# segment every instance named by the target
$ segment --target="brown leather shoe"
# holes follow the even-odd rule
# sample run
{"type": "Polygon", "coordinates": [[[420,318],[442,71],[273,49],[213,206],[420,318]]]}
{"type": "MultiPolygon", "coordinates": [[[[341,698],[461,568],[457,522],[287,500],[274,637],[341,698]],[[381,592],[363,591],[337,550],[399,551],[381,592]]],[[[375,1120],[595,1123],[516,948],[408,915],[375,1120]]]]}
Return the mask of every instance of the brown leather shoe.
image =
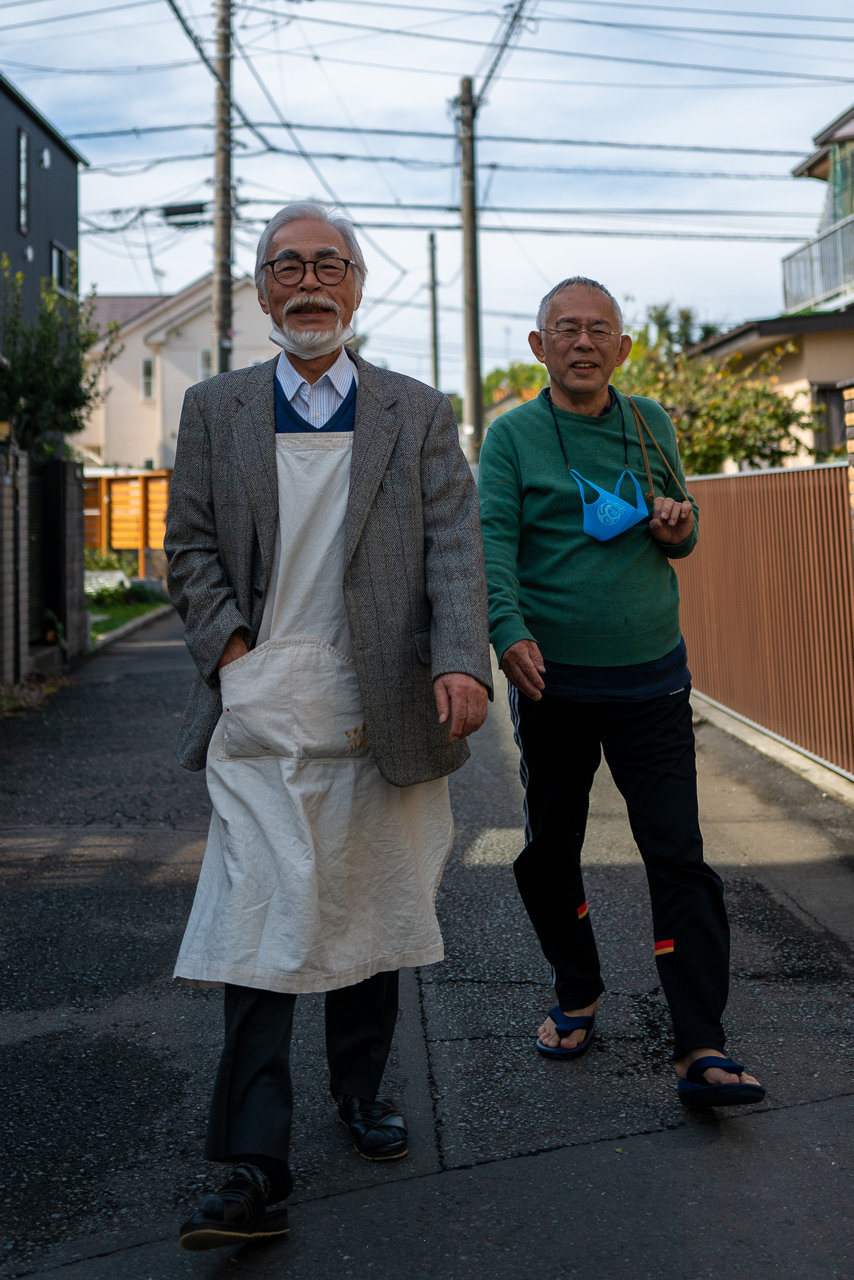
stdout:
{"type": "Polygon", "coordinates": [[[337,1099],[339,1120],[350,1129],[353,1136],[355,1148],[364,1158],[375,1161],[396,1159],[406,1155],[408,1150],[408,1134],[405,1118],[396,1110],[392,1098],[378,1098],[374,1100],[365,1100],[349,1095],[339,1095],[337,1099]]]}
{"type": "Polygon", "coordinates": [[[197,1213],[180,1228],[180,1245],[184,1250],[198,1251],[246,1243],[285,1235],[289,1230],[286,1207],[282,1204],[271,1210],[267,1204],[270,1193],[270,1182],[264,1173],[252,1164],[244,1163],[234,1167],[229,1178],[219,1190],[204,1197],[197,1213]]]}

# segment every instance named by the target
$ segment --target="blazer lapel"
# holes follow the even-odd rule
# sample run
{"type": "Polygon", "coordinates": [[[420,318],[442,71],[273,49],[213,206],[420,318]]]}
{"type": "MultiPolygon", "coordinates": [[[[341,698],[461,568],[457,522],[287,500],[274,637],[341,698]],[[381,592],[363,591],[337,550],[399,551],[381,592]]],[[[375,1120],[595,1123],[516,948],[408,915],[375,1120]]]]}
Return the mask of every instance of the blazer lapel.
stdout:
{"type": "Polygon", "coordinates": [[[399,423],[393,408],[397,401],[396,393],[383,387],[381,372],[365,361],[348,353],[358,368],[358,384],[348,500],[344,523],[345,565],[349,562],[362,531],[367,515],[385,471],[399,431],[399,423]]]}
{"type": "Polygon", "coordinates": [[[277,357],[251,369],[235,394],[240,404],[233,416],[232,423],[234,443],[255,523],[264,567],[268,582],[272,569],[278,513],[278,485],[276,461],[274,380],[277,362],[277,357]]]}

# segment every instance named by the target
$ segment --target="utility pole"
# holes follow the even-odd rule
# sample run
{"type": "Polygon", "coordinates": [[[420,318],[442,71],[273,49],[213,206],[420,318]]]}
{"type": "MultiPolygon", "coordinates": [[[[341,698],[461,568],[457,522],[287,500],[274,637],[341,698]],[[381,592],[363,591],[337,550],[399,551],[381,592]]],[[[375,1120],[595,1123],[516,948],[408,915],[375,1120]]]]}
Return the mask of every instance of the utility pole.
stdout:
{"type": "Polygon", "coordinates": [[[229,371],[231,364],[232,334],[232,189],[231,156],[232,129],[231,114],[231,32],[232,0],[217,0],[217,42],[216,69],[217,73],[215,122],[216,127],[214,187],[214,252],[212,304],[213,324],[212,367],[214,373],[229,371]]]}
{"type": "Polygon", "coordinates": [[[428,245],[431,335],[432,371],[433,386],[440,390],[439,371],[438,318],[437,301],[436,254],[435,233],[430,232],[428,236],[428,245]]]}
{"type": "Polygon", "coordinates": [[[463,245],[465,356],[464,424],[469,440],[469,461],[477,463],[483,436],[478,251],[477,240],[477,215],[474,140],[474,122],[476,110],[471,77],[461,79],[461,92],[458,100],[462,174],[461,189],[461,210],[463,245]]]}

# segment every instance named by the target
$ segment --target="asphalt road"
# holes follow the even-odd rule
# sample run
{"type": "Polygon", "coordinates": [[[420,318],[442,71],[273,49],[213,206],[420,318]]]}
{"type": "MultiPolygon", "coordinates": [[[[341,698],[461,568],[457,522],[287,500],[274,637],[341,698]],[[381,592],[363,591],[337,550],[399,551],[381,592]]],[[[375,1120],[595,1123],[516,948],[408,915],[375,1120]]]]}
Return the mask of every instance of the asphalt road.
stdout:
{"type": "Polygon", "coordinates": [[[291,1236],[275,1246],[199,1255],[180,1254],[175,1228],[217,1173],[201,1157],[207,1101],[220,1033],[219,995],[173,987],[170,975],[204,845],[208,808],[204,778],[180,770],[171,748],[191,674],[176,619],[167,617],[84,662],[44,712],[0,724],[0,957],[2,964],[0,1159],[0,1275],[71,1280],[217,1280],[221,1278],[515,1280],[771,1277],[854,1280],[854,1039],[852,1035],[854,838],[851,807],[706,722],[698,723],[701,799],[709,859],[724,876],[733,930],[733,987],[727,1019],[731,1048],[769,1088],[762,1106],[700,1118],[682,1113],[669,1063],[669,1021],[656,979],[644,879],[620,801],[604,768],[597,782],[586,851],[587,885],[607,982],[597,1042],[577,1064],[543,1062],[533,1049],[533,1032],[552,1001],[543,962],[515,893],[510,863],[521,845],[521,793],[508,717],[500,694],[468,764],[451,782],[458,836],[439,896],[447,960],[405,975],[400,1023],[386,1084],[408,1111],[411,1155],[386,1167],[359,1160],[333,1113],[325,1077],[318,996],[299,1000],[294,1050],[297,1099],[291,1236]]]}

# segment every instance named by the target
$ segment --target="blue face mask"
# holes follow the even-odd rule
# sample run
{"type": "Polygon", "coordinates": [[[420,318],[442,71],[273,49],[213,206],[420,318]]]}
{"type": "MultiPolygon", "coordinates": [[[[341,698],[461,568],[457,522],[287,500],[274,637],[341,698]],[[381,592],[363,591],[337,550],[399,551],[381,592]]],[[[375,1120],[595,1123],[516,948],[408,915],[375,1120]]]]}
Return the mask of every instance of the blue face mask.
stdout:
{"type": "Polygon", "coordinates": [[[583,532],[601,543],[607,541],[650,517],[640,485],[634,475],[627,468],[623,471],[613,492],[603,489],[571,468],[570,473],[578,484],[583,506],[583,532]],[[635,489],[635,506],[618,495],[626,475],[630,477],[635,489]],[[585,496],[585,485],[597,492],[597,498],[588,502],[585,496]]]}

